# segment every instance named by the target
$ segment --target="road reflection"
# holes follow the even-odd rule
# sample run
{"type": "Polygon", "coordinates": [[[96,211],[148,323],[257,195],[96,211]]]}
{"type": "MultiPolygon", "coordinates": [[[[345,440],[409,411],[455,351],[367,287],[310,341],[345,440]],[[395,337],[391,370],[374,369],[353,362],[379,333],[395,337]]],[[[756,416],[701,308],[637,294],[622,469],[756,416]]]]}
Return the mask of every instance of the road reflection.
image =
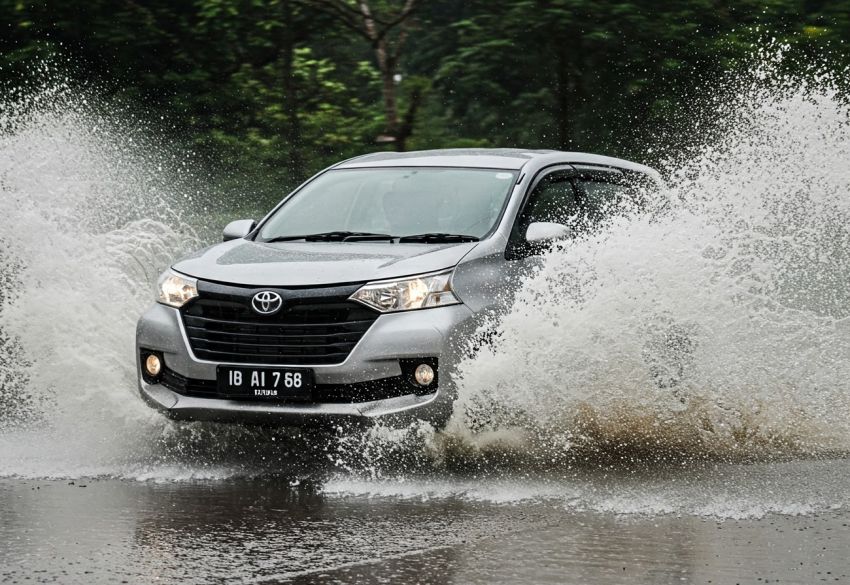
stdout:
{"type": "MultiPolygon", "coordinates": [[[[534,496],[530,478],[510,485],[512,499],[486,498],[472,487],[482,482],[394,480],[379,484],[340,476],[329,482],[294,476],[185,481],[73,480],[0,479],[0,581],[58,581],[72,583],[136,582],[357,583],[602,583],[761,582],[777,580],[802,583],[848,579],[850,563],[845,554],[850,546],[850,513],[841,507],[766,515],[758,518],[724,519],[691,513],[638,512],[639,507],[666,507],[674,494],[670,485],[684,480],[685,472],[661,485],[643,477],[587,477],[581,493],[598,492],[597,510],[588,510],[565,483],[546,484],[549,496],[534,496]],[[615,502],[616,492],[632,500],[633,514],[600,511],[601,502],[615,502]],[[441,484],[454,492],[438,492],[441,484]],[[631,484],[643,486],[638,494],[631,484]]],[[[800,463],[764,467],[757,475],[789,475],[794,468],[812,490],[834,485],[843,462],[800,463]]],[[[702,493],[706,501],[726,495],[705,476],[678,493],[701,507],[694,494],[702,493]]],[[[751,491],[756,484],[744,479],[758,471],[751,467],[725,468],[719,481],[751,491]]],[[[791,481],[785,485],[786,498],[793,494],[791,481]]]]}

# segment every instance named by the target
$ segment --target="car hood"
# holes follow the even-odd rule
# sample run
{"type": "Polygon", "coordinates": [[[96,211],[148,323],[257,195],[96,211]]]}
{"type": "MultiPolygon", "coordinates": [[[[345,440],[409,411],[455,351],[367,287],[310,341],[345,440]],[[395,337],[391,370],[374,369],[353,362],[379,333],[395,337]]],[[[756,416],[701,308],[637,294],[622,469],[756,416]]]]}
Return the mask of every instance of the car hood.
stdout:
{"type": "Polygon", "coordinates": [[[478,243],[440,244],[404,244],[384,242],[296,242],[262,243],[239,239],[208,247],[180,260],[172,266],[176,271],[199,279],[252,286],[311,286],[361,282],[392,278],[439,270],[455,266],[478,243]]]}

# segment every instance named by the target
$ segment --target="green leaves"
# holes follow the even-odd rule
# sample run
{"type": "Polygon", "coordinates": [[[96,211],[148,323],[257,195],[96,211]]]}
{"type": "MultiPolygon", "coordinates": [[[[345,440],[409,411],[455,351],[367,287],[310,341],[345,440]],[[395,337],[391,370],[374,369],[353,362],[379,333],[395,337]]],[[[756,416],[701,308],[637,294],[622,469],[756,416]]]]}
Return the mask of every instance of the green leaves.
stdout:
{"type": "MultiPolygon", "coordinates": [[[[799,67],[825,53],[838,68],[850,62],[850,0],[802,2],[798,0],[551,0],[420,0],[409,24],[395,71],[401,78],[394,84],[400,118],[413,111],[409,148],[479,145],[572,148],[640,158],[648,135],[662,130],[674,137],[697,89],[730,68],[745,67],[749,56],[766,39],[775,38],[800,56],[799,67]]],[[[217,0],[118,2],[107,0],[0,0],[0,81],[14,84],[24,77],[27,64],[57,52],[78,64],[81,76],[104,80],[123,97],[138,102],[147,114],[173,128],[173,140],[204,154],[221,176],[238,177],[273,197],[319,168],[341,158],[385,147],[374,141],[386,128],[382,78],[373,46],[352,25],[360,21],[359,4],[353,0],[217,0]],[[327,9],[331,4],[343,9],[348,19],[327,9]]],[[[406,0],[369,0],[377,19],[402,12],[406,0]]]]}

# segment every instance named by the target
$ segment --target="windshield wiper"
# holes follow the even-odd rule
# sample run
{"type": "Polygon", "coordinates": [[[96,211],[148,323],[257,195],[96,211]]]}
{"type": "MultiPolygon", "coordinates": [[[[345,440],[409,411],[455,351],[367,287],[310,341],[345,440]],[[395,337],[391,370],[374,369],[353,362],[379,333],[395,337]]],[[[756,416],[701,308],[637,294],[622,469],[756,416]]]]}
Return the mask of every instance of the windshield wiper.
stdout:
{"type": "Polygon", "coordinates": [[[308,241],[332,241],[351,242],[377,240],[386,240],[391,242],[408,243],[450,243],[477,242],[480,238],[469,235],[445,233],[425,233],[399,237],[386,234],[366,232],[340,231],[332,231],[322,233],[299,235],[277,236],[264,241],[264,243],[268,243],[301,240],[308,241]]]}
{"type": "Polygon", "coordinates": [[[480,240],[478,237],[469,235],[445,233],[424,233],[415,235],[403,236],[398,239],[399,243],[416,243],[420,242],[425,243],[447,243],[476,242],[480,240]]]}
{"type": "Polygon", "coordinates": [[[356,241],[379,240],[385,240],[394,241],[395,237],[391,235],[385,234],[366,232],[340,231],[331,231],[329,232],[301,235],[280,236],[267,239],[264,243],[278,242],[299,240],[312,241],[356,241]]]}

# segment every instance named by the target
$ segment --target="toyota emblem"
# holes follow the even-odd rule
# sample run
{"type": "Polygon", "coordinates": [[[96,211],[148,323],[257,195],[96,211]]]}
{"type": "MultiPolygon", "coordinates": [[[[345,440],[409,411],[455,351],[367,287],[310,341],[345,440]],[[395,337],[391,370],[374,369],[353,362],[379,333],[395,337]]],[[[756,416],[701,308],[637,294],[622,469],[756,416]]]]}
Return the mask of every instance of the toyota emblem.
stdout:
{"type": "Polygon", "coordinates": [[[261,291],[253,296],[252,301],[252,308],[258,313],[264,315],[269,315],[279,311],[283,304],[283,301],[281,297],[278,293],[271,291],[261,291]]]}

